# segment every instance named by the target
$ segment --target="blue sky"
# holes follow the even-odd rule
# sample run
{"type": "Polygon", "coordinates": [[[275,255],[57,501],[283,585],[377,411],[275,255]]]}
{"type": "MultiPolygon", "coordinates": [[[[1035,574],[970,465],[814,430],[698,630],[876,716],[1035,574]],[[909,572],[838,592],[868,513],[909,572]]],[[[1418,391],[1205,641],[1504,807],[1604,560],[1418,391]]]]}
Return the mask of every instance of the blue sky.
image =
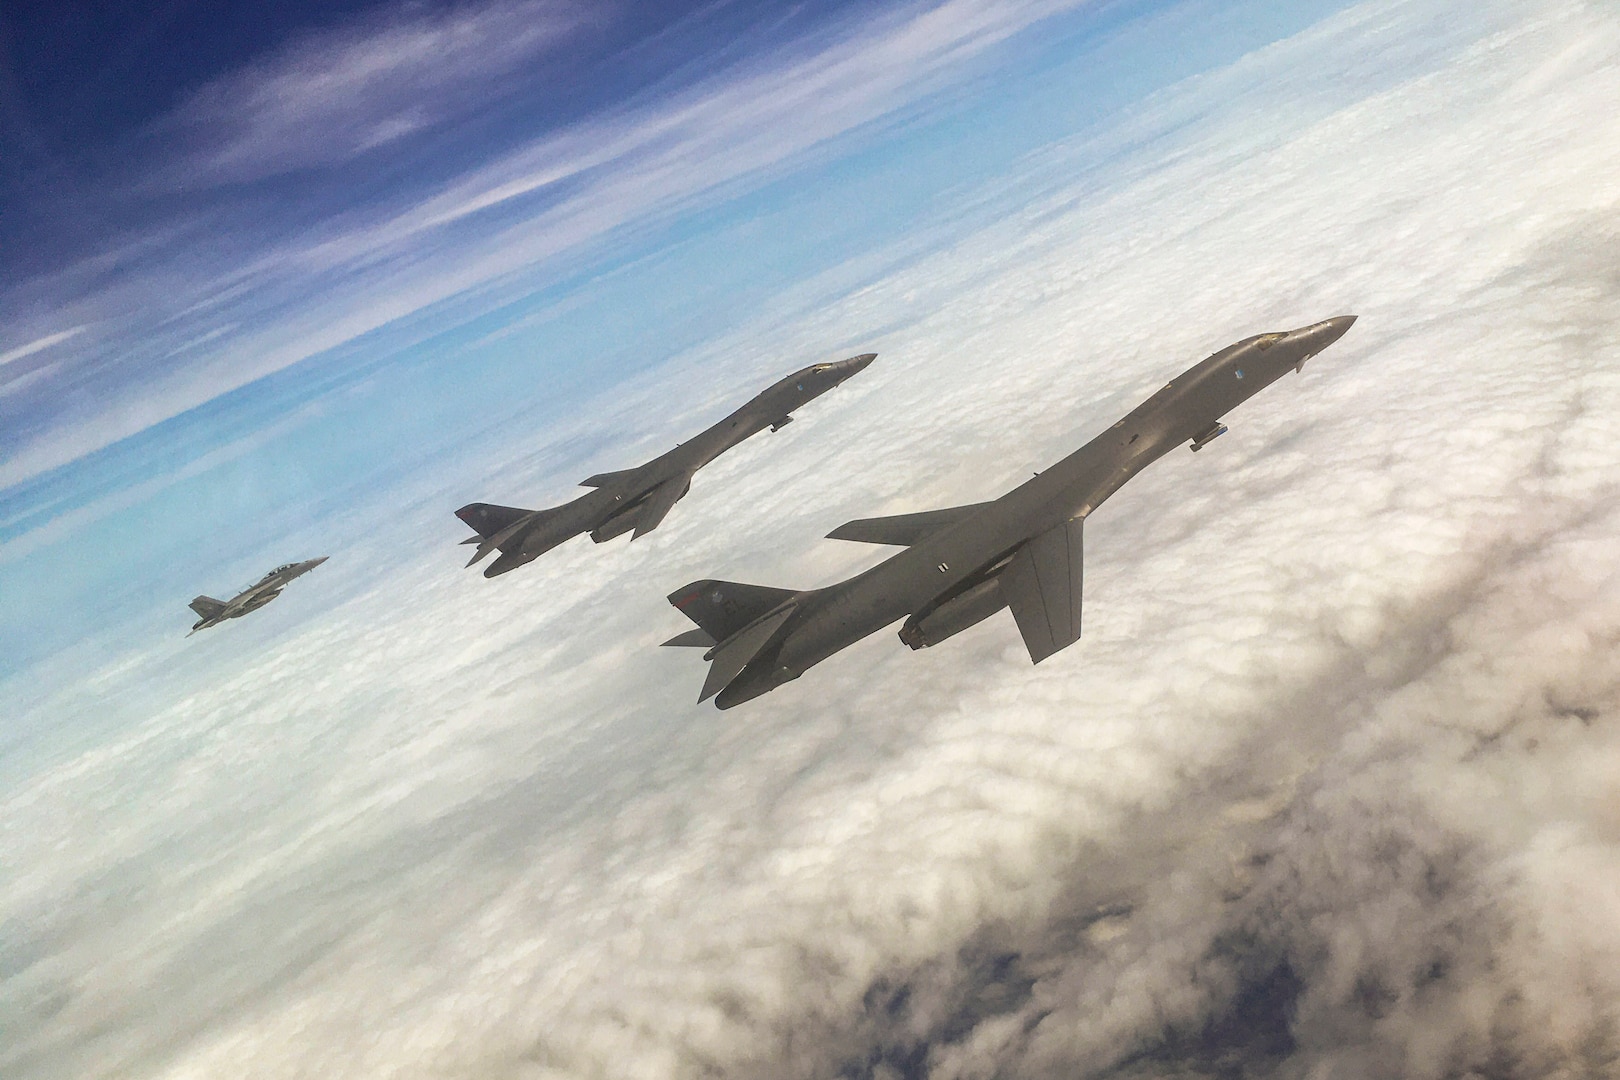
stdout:
{"type": "MultiPolygon", "coordinates": [[[[917,5],[657,4],[288,5],[250,19],[213,5],[177,5],[157,15],[87,5],[65,20],[43,5],[7,16],[6,201],[0,380],[0,672],[11,674],[92,635],[112,654],[184,617],[184,600],[256,575],[259,562],[341,551],[340,520],[373,535],[406,490],[446,500],[445,529],[400,541],[441,544],[456,536],[448,510],[479,491],[480,455],[544,436],[549,425],[618,384],[811,287],[825,298],[887,268],[862,259],[914,257],[994,213],[997,179],[1024,155],[1098,122],[1164,86],[1302,28],[1337,3],[957,3],[917,5]],[[322,551],[287,551],[294,537],[322,551]]],[[[688,408],[747,396],[753,384],[717,385],[697,371],[688,408]]],[[[738,370],[760,380],[813,357],[760,355],[738,370]]],[[[876,327],[849,327],[825,351],[858,351],[876,327]]],[[[603,431],[594,451],[638,434],[603,431]]],[[[560,496],[572,475],[532,499],[560,496]]]]}
{"type": "Polygon", "coordinates": [[[973,0],[841,9],[715,4],[672,29],[615,7],[510,2],[341,9],[253,29],[198,4],[39,29],[5,5],[0,378],[0,974],[0,1073],[14,1077],[772,1077],[1260,1075],[1611,1075],[1620,1041],[1620,582],[1614,436],[1620,411],[1620,11],[1584,0],[1366,0],[1336,11],[1276,3],[1082,6],[1058,0],[973,0]],[[705,576],[789,588],[835,583],[886,554],[823,536],[841,521],[989,499],[1093,437],[1178,372],[1236,338],[1349,312],[1360,318],[1344,341],[1236,411],[1208,451],[1167,455],[1087,519],[1084,639],[1034,667],[1008,614],[915,653],[885,630],[738,711],[697,704],[702,661],[657,644],[688,625],[664,596],[705,576]],[[786,369],[873,348],[869,370],[707,467],[659,531],[633,544],[574,541],[493,582],[468,569],[453,508],[472,498],[541,506],[687,435],[786,369]],[[263,613],[188,639],[186,601],[315,553],[332,559],[263,613]]]}

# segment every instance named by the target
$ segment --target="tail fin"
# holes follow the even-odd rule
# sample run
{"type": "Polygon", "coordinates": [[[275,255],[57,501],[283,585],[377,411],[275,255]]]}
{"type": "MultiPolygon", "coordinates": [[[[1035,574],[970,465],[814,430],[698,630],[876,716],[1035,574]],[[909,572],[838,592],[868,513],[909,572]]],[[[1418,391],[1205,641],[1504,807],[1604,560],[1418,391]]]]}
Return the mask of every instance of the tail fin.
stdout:
{"type": "Polygon", "coordinates": [[[188,605],[193,611],[204,619],[208,619],[217,615],[225,609],[226,605],[221,601],[205,595],[200,595],[193,599],[188,605]]]}
{"type": "Polygon", "coordinates": [[[477,536],[462,543],[478,543],[477,550],[466,565],[470,567],[501,546],[512,532],[526,519],[532,516],[533,512],[528,510],[485,503],[471,503],[456,511],[456,516],[476,531],[477,536]]]}
{"type": "Polygon", "coordinates": [[[456,516],[484,538],[494,537],[503,530],[530,514],[529,510],[484,503],[471,503],[456,511],[456,516]]]}
{"type": "Polygon", "coordinates": [[[669,602],[700,627],[714,642],[722,643],[759,617],[798,595],[797,591],[708,579],[704,579],[690,584],[669,595],[669,602]]]}

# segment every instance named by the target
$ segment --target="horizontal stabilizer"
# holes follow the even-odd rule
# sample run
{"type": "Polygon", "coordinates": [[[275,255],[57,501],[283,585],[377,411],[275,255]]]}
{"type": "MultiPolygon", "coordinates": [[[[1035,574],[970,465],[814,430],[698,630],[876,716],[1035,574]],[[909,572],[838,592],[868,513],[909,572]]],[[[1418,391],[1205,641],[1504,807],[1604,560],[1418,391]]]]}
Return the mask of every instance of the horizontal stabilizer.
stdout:
{"type": "Polygon", "coordinates": [[[712,650],[712,661],[698,702],[705,701],[724,690],[767,645],[780,627],[793,613],[793,607],[786,606],[747,626],[733,637],[712,650]]]}
{"type": "Polygon", "coordinates": [[[494,550],[509,551],[507,545],[515,534],[526,530],[525,523],[531,520],[537,512],[491,504],[476,503],[465,506],[456,512],[458,517],[477,531],[477,536],[461,543],[479,542],[475,552],[466,565],[470,567],[483,559],[494,550]]]}
{"type": "Polygon", "coordinates": [[[757,618],[784,604],[798,594],[792,590],[706,579],[692,583],[669,595],[669,602],[705,631],[716,642],[724,642],[757,618]]]}
{"type": "Polygon", "coordinates": [[[489,579],[508,572],[533,560],[537,556],[530,554],[526,554],[519,550],[508,553],[504,552],[491,563],[484,571],[484,576],[489,579]]]}
{"type": "Polygon", "coordinates": [[[682,633],[661,644],[666,647],[698,647],[708,649],[717,644],[708,632],[699,627],[682,633]]]}
{"type": "Polygon", "coordinates": [[[623,481],[627,481],[640,471],[640,467],[633,469],[598,473],[580,482],[580,486],[598,488],[605,487],[623,481]]]}
{"type": "Polygon", "coordinates": [[[927,536],[949,527],[990,505],[988,502],[901,515],[853,520],[842,525],[828,534],[828,538],[875,544],[899,546],[912,546],[927,536]]]}
{"type": "Polygon", "coordinates": [[[687,475],[673,477],[650,492],[636,513],[636,523],[632,541],[656,529],[669,511],[690,489],[691,477],[687,475]]]}
{"type": "Polygon", "coordinates": [[[205,595],[200,595],[192,600],[188,605],[193,611],[204,619],[213,618],[223,611],[226,606],[222,601],[205,595]]]}
{"type": "Polygon", "coordinates": [[[1083,518],[1074,518],[1042,534],[1022,545],[997,580],[1001,591],[1011,609],[1032,660],[1035,664],[1079,639],[1081,631],[1082,559],[1083,518]]]}

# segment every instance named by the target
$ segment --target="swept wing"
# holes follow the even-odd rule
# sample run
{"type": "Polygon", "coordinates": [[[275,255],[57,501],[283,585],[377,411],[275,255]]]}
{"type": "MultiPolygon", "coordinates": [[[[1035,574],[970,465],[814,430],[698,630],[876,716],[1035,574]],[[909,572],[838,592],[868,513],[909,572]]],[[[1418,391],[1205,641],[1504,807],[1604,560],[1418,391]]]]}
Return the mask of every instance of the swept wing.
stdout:
{"type": "Polygon", "coordinates": [[[1079,639],[1081,633],[1082,553],[1083,518],[1076,518],[1040,534],[1019,548],[998,580],[1001,595],[1011,609],[1032,661],[1037,663],[1079,639]]]}
{"type": "Polygon", "coordinates": [[[977,503],[902,515],[858,519],[847,522],[827,534],[828,538],[883,545],[912,546],[928,536],[949,527],[987,507],[990,503],[977,503]]]}

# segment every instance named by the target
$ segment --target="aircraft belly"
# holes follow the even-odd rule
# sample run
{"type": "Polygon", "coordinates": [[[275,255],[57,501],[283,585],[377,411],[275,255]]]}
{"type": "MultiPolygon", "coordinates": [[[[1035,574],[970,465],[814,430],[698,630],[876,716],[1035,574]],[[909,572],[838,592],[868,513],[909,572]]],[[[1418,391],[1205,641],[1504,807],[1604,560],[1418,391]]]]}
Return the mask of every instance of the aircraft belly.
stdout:
{"type": "Polygon", "coordinates": [[[832,590],[831,598],[806,614],[805,621],[790,634],[781,653],[781,664],[798,673],[867,636],[875,634],[959,590],[1031,538],[1067,521],[1107,474],[1107,464],[1094,455],[1066,475],[1053,469],[1036,477],[974,517],[930,537],[832,590]]]}
{"type": "Polygon", "coordinates": [[[793,629],[784,643],[779,662],[798,674],[850,645],[901,620],[977,571],[978,567],[938,569],[938,552],[955,550],[931,542],[924,548],[911,548],[831,591],[831,595],[820,604],[806,605],[801,624],[793,629]]]}
{"type": "MultiPolygon", "coordinates": [[[[1169,451],[1218,428],[1225,414],[1341,338],[1355,318],[1341,315],[1306,327],[1260,335],[1227,346],[1170,380],[1147,400],[1082,447],[989,504],[970,504],[972,512],[934,532],[929,512],[851,521],[830,533],[837,539],[913,545],[848,581],[793,596],[795,608],[742,670],[753,674],[734,679],[714,697],[718,707],[726,708],[764,693],[859,640],[910,616],[900,638],[912,648],[926,648],[1008,607],[1033,661],[1041,662],[1080,637],[1083,575],[1082,534],[1085,518],[1124,483],[1169,451]]],[[[768,421],[792,411],[772,409],[768,421]]]]}
{"type": "Polygon", "coordinates": [[[610,488],[595,488],[560,506],[533,512],[532,520],[526,525],[519,526],[513,535],[501,541],[497,548],[503,555],[526,562],[592,527],[592,523],[606,512],[605,508],[617,505],[610,488]]]}

